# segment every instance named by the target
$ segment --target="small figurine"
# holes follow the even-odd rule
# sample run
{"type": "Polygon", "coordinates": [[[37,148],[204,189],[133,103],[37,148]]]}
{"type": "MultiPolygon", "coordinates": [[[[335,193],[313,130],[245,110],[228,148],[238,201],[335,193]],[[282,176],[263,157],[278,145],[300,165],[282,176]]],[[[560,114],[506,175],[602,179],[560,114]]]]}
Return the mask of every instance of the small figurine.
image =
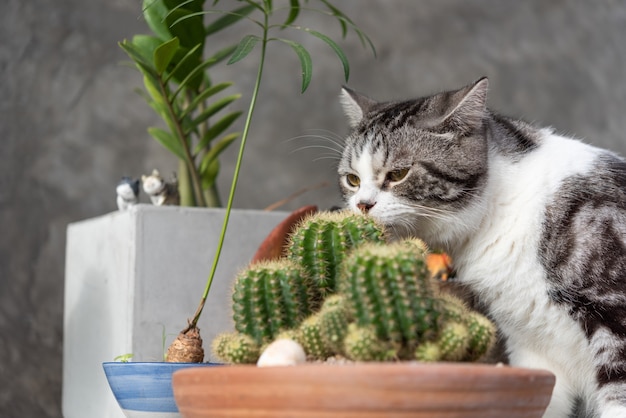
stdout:
{"type": "Polygon", "coordinates": [[[137,179],[134,180],[127,176],[124,176],[118,184],[116,188],[117,198],[117,205],[119,210],[122,211],[127,210],[129,207],[138,203],[139,187],[139,180],[137,179]]]}
{"type": "Polygon", "coordinates": [[[436,279],[444,282],[454,277],[454,270],[452,266],[452,261],[450,257],[447,253],[441,252],[435,252],[429,253],[426,257],[426,261],[427,267],[433,279],[436,279]]]}
{"type": "Polygon", "coordinates": [[[180,205],[180,198],[178,190],[178,184],[175,173],[171,182],[166,182],[160,174],[158,170],[154,169],[151,175],[147,176],[143,175],[142,178],[143,190],[149,195],[151,202],[155,205],[180,205]]]}

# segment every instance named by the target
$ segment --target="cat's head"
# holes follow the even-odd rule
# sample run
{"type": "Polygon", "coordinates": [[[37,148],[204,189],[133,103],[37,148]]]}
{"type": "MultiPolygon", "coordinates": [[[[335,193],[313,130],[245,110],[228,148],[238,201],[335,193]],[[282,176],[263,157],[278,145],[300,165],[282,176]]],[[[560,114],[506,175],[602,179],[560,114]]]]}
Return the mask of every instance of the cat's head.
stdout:
{"type": "Polygon", "coordinates": [[[488,82],[485,77],[475,83],[461,89],[412,100],[396,102],[377,102],[346,88],[342,92],[341,102],[353,130],[347,139],[338,170],[340,185],[347,205],[355,211],[367,212],[400,235],[431,235],[462,216],[469,208],[476,206],[487,176],[486,105],[488,82]]]}

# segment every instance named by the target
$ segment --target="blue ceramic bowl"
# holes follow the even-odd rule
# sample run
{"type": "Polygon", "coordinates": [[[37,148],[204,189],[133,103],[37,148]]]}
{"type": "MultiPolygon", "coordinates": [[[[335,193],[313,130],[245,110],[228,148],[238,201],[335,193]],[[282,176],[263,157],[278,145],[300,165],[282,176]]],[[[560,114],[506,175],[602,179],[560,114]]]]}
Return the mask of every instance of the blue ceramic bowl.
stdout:
{"type": "Polygon", "coordinates": [[[178,363],[156,362],[104,362],[103,366],[108,382],[118,403],[127,418],[152,417],[157,418],[180,418],[174,399],[171,381],[173,372],[186,368],[195,367],[217,366],[217,363],[178,363]]]}

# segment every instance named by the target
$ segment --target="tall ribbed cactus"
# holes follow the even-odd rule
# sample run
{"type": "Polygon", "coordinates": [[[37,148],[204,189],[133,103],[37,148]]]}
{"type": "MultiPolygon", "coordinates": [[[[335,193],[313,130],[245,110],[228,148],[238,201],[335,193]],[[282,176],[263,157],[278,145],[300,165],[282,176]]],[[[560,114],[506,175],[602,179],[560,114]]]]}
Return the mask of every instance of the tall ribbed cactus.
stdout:
{"type": "Polygon", "coordinates": [[[258,263],[241,272],[235,280],[233,299],[233,317],[236,330],[253,338],[257,343],[261,344],[271,341],[279,332],[297,327],[304,318],[311,313],[315,305],[315,297],[312,292],[313,286],[307,275],[300,266],[290,261],[282,260],[258,263]]]}
{"type": "Polygon", "coordinates": [[[431,284],[424,257],[425,246],[419,239],[389,245],[367,244],[355,249],[345,261],[339,281],[339,292],[345,295],[351,312],[359,326],[373,326],[379,339],[386,340],[406,352],[398,353],[403,357],[411,357],[413,351],[420,341],[430,338],[439,331],[441,312],[439,300],[431,284]]]}
{"type": "Polygon", "coordinates": [[[334,293],[336,289],[336,279],[339,269],[339,265],[352,248],[367,242],[384,242],[384,229],[370,217],[345,211],[343,212],[320,212],[304,220],[295,230],[291,236],[288,248],[288,258],[301,265],[317,285],[322,296],[334,293]]]}

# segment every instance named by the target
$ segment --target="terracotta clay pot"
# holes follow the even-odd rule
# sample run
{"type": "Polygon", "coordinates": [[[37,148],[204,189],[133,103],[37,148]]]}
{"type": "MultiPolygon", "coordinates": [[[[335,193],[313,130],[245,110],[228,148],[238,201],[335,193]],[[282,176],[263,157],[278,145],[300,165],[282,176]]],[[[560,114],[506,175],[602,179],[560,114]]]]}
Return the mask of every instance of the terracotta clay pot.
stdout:
{"type": "Polygon", "coordinates": [[[304,219],[317,211],[317,206],[311,205],[304,206],[292,212],[279,224],[271,231],[261,244],[250,262],[253,263],[265,260],[271,260],[279,258],[285,255],[285,249],[288,242],[289,236],[295,227],[304,219]]]}
{"type": "Polygon", "coordinates": [[[219,368],[192,368],[176,372],[173,377],[174,397],[183,418],[259,418],[382,418],[405,417],[428,418],[490,418],[541,417],[549,402],[555,381],[554,375],[546,371],[478,364],[448,363],[428,364],[409,362],[405,363],[366,363],[339,365],[323,364],[308,364],[292,367],[227,366],[219,368]]]}

